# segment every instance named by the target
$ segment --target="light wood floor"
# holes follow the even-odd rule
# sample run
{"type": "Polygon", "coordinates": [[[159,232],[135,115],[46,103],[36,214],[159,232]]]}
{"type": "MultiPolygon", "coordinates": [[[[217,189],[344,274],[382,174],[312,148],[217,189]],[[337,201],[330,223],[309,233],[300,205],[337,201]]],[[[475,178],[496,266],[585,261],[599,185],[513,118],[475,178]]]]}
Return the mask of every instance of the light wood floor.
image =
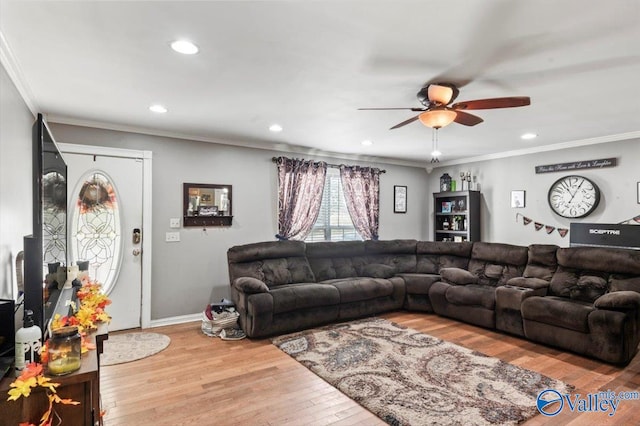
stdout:
{"type": "MultiPolygon", "coordinates": [[[[126,364],[103,367],[101,371],[102,403],[106,410],[105,421],[106,426],[125,425],[372,425],[383,424],[378,418],[329,385],[271,344],[268,339],[258,340],[224,341],[202,335],[199,323],[193,322],[149,330],[170,335],[172,342],[168,348],[155,356],[126,364]]],[[[396,312],[380,316],[420,331],[572,384],[581,395],[602,391],[640,390],[640,354],[624,369],[514,337],[465,324],[431,314],[396,312]]],[[[614,417],[599,413],[572,413],[566,408],[556,417],[535,416],[526,425],[640,424],[640,400],[622,401],[614,417]]]]}

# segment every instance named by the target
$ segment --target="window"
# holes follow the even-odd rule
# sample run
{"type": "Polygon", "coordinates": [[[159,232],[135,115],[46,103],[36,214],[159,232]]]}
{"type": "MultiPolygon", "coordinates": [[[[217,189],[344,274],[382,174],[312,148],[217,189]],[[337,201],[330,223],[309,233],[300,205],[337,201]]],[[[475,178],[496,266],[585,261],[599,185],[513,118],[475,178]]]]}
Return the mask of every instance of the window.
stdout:
{"type": "Polygon", "coordinates": [[[363,240],[356,231],[347,208],[344,196],[341,182],[339,169],[329,167],[327,171],[324,187],[322,202],[319,215],[311,231],[305,240],[306,242],[331,241],[363,240]]]}

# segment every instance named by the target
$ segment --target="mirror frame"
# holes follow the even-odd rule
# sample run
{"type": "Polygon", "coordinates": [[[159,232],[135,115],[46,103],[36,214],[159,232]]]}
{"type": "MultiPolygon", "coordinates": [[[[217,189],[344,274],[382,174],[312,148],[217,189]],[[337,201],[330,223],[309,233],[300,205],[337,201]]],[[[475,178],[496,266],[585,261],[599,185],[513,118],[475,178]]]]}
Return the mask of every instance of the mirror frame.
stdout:
{"type": "Polygon", "coordinates": [[[188,227],[226,226],[231,226],[233,217],[232,212],[232,207],[233,203],[232,196],[232,185],[214,184],[190,183],[183,183],[183,226],[188,227]],[[208,216],[198,216],[188,215],[189,207],[189,189],[212,189],[215,193],[215,189],[228,189],[228,210],[226,210],[224,215],[220,215],[216,214],[208,216]]]}

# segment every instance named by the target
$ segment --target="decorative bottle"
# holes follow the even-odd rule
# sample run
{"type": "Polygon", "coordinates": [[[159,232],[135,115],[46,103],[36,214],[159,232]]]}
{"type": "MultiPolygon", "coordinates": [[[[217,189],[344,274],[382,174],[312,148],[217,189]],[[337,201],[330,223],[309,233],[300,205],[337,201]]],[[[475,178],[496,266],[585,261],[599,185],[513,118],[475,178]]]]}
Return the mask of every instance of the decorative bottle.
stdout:
{"type": "Polygon", "coordinates": [[[23,327],[16,332],[15,339],[15,368],[16,376],[19,376],[28,363],[39,361],[39,353],[41,346],[42,331],[39,326],[34,325],[33,314],[32,310],[25,310],[24,315],[23,327]]]}

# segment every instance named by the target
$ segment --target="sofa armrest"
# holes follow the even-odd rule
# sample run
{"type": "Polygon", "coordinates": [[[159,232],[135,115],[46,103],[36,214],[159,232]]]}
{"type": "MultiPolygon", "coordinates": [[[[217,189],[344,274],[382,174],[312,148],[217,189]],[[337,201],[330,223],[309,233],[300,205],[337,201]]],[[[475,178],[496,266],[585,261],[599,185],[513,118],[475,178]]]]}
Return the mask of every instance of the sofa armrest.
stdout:
{"type": "Polygon", "coordinates": [[[548,288],[550,284],[548,281],[539,278],[527,277],[515,277],[508,280],[506,284],[514,287],[518,287],[527,288],[535,290],[544,289],[548,288]]]}
{"type": "Polygon", "coordinates": [[[234,281],[233,285],[238,291],[249,294],[256,293],[264,293],[269,292],[269,288],[264,282],[252,277],[240,277],[234,281]]]}
{"type": "Polygon", "coordinates": [[[441,281],[451,284],[459,285],[476,284],[478,281],[478,277],[470,272],[466,270],[459,268],[452,267],[448,268],[442,268],[440,271],[441,281]]]}
{"type": "Polygon", "coordinates": [[[635,309],[640,310],[640,293],[633,291],[617,291],[604,294],[594,301],[594,307],[601,309],[635,309]]]}

